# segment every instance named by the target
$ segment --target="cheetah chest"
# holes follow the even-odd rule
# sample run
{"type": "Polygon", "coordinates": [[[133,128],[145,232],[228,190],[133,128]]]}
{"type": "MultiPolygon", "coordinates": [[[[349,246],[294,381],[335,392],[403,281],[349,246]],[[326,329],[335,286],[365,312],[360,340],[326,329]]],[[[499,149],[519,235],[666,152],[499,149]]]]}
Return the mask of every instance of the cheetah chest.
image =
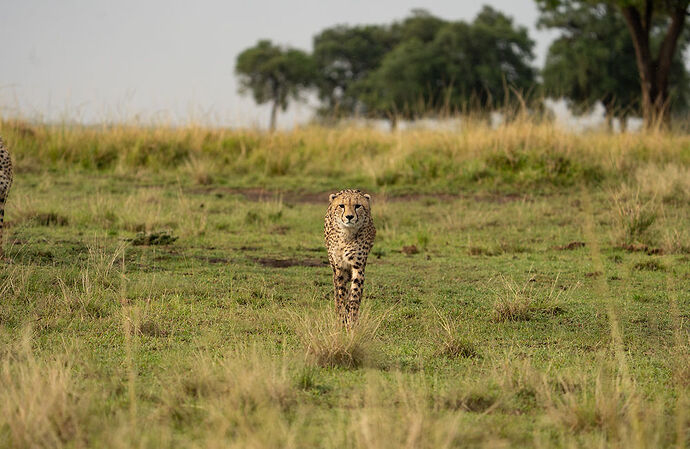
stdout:
{"type": "Polygon", "coordinates": [[[362,243],[357,241],[346,241],[339,239],[333,249],[333,261],[335,265],[343,269],[359,269],[363,267],[366,262],[367,255],[368,255],[362,243]]]}

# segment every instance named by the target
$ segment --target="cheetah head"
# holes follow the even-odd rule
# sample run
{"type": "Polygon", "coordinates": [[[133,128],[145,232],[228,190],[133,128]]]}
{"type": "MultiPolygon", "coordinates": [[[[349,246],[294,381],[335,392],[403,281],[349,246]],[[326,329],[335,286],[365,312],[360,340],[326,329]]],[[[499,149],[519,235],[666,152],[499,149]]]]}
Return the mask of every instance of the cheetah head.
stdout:
{"type": "Polygon", "coordinates": [[[370,195],[364,193],[358,190],[348,189],[330,195],[329,211],[336,219],[337,224],[341,227],[347,229],[355,229],[359,227],[370,219],[370,195]]]}

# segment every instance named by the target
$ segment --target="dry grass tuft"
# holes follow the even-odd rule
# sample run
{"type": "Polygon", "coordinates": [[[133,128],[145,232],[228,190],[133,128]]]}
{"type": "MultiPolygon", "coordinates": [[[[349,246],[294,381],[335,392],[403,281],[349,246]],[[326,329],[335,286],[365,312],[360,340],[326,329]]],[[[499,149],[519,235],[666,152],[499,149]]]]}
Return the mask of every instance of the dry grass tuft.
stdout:
{"type": "Polygon", "coordinates": [[[596,440],[599,445],[608,447],[635,448],[670,447],[674,438],[673,419],[670,411],[660,401],[652,402],[646,400],[633,382],[615,370],[610,368],[611,364],[605,362],[590,374],[582,372],[572,378],[561,377],[554,388],[544,388],[543,400],[547,413],[547,418],[559,431],[563,440],[572,442],[577,441],[585,445],[591,445],[596,440]]]}
{"type": "Polygon", "coordinates": [[[521,284],[512,279],[500,276],[502,287],[499,291],[494,290],[495,299],[492,311],[492,319],[497,322],[516,321],[529,321],[535,314],[550,315],[556,315],[563,312],[562,301],[561,297],[564,291],[558,287],[558,274],[546,293],[540,293],[535,289],[536,279],[528,274],[527,280],[521,284]]]}
{"type": "Polygon", "coordinates": [[[296,403],[296,390],[289,375],[286,362],[278,363],[255,348],[253,349],[238,349],[227,354],[221,359],[214,359],[207,356],[201,356],[197,359],[191,374],[182,379],[182,390],[192,396],[201,397],[214,400],[231,410],[250,410],[263,407],[276,406],[286,411],[292,408],[296,403]]]}
{"type": "Polygon", "coordinates": [[[661,199],[663,203],[679,205],[690,203],[690,169],[681,165],[671,164],[659,165],[655,164],[651,164],[639,168],[636,172],[634,180],[636,184],[647,196],[661,199]]]}
{"type": "Polygon", "coordinates": [[[216,170],[215,164],[207,158],[203,158],[195,155],[189,158],[185,164],[184,169],[198,185],[209,185],[214,182],[214,178],[213,174],[216,170]]]}
{"type": "Polygon", "coordinates": [[[198,356],[191,367],[180,370],[183,374],[171,383],[163,400],[167,411],[166,418],[178,423],[194,424],[201,432],[204,447],[291,447],[294,429],[300,423],[293,420],[298,405],[298,391],[290,374],[286,360],[275,360],[256,348],[236,349],[220,357],[205,355],[198,356]]]}
{"type": "Polygon", "coordinates": [[[71,363],[63,357],[59,357],[43,360],[36,358],[31,348],[30,330],[26,330],[21,344],[3,358],[0,369],[0,446],[18,448],[47,448],[60,447],[80,442],[82,435],[82,426],[86,417],[85,411],[79,404],[79,392],[75,384],[71,363]]]}
{"type": "Polygon", "coordinates": [[[375,365],[378,358],[376,347],[376,334],[383,318],[375,319],[371,318],[368,313],[361,313],[357,323],[351,328],[346,328],[334,313],[327,313],[316,319],[302,319],[296,320],[298,331],[305,347],[307,360],[318,366],[327,367],[358,368],[367,365],[375,365]]]}
{"type": "Polygon", "coordinates": [[[486,385],[476,385],[472,386],[465,386],[465,388],[457,388],[452,390],[444,395],[441,400],[441,404],[445,409],[477,413],[489,413],[497,408],[500,404],[501,399],[499,392],[495,389],[490,388],[486,385]]]}
{"type": "Polygon", "coordinates": [[[633,402],[637,400],[634,393],[634,389],[625,388],[621,377],[603,370],[596,374],[593,381],[585,376],[581,376],[575,379],[561,378],[558,382],[556,391],[548,391],[546,400],[550,418],[559,425],[576,432],[600,429],[610,433],[618,432],[630,414],[633,406],[633,402]]]}
{"type": "Polygon", "coordinates": [[[471,331],[469,336],[461,332],[459,324],[449,318],[442,315],[439,310],[434,307],[434,310],[438,318],[438,324],[440,328],[436,331],[437,339],[440,343],[440,347],[437,352],[449,358],[466,358],[481,357],[477,347],[471,338],[471,331]]]}
{"type": "Polygon", "coordinates": [[[643,200],[639,189],[632,191],[628,188],[624,188],[613,194],[613,208],[615,212],[614,217],[618,235],[617,240],[620,245],[647,244],[653,244],[655,239],[653,228],[658,215],[657,206],[653,199],[643,200]]]}
{"type": "Polygon", "coordinates": [[[492,312],[492,319],[497,322],[514,321],[528,321],[531,317],[531,307],[532,301],[530,297],[522,295],[521,293],[516,292],[511,296],[506,296],[498,298],[495,302],[492,312]]]}
{"type": "MultiPolygon", "coordinates": [[[[500,384],[500,408],[509,411],[511,406],[519,406],[521,410],[537,409],[546,411],[543,422],[544,429],[554,434],[564,447],[593,447],[639,448],[668,447],[680,436],[674,428],[674,419],[683,416],[682,404],[675,409],[664,408],[660,397],[655,402],[647,399],[633,380],[623,374],[621,368],[605,354],[598,354],[594,360],[581,360],[576,369],[564,371],[560,368],[551,366],[545,371],[536,370],[529,359],[517,359],[510,353],[503,361],[495,366],[492,377],[500,384]]],[[[543,447],[552,447],[552,443],[543,447]]]]}
{"type": "Polygon", "coordinates": [[[359,396],[353,398],[356,405],[348,418],[349,423],[338,432],[331,432],[333,440],[327,447],[368,448],[412,448],[429,449],[457,447],[462,440],[470,431],[460,421],[461,412],[446,409],[443,415],[437,414],[429,402],[431,390],[423,378],[405,376],[401,373],[395,373],[392,380],[379,373],[370,373],[366,378],[366,386],[359,396]]]}
{"type": "Polygon", "coordinates": [[[526,282],[521,285],[502,276],[500,277],[503,287],[503,292],[495,292],[496,297],[492,311],[492,319],[497,322],[514,321],[526,321],[530,319],[532,315],[532,308],[533,300],[532,293],[533,287],[529,281],[526,282]]]}

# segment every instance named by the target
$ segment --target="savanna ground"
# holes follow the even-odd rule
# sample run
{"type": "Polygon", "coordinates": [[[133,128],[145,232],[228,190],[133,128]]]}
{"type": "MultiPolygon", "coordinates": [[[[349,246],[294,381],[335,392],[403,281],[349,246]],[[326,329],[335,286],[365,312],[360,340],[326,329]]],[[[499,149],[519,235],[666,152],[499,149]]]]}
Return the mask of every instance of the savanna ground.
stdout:
{"type": "Polygon", "coordinates": [[[45,447],[438,448],[449,447],[688,447],[690,438],[690,136],[670,134],[569,134],[544,123],[516,122],[493,130],[478,123],[461,132],[411,131],[391,134],[359,129],[310,128],[270,135],[249,131],[120,127],[55,127],[4,120],[0,132],[12,149],[17,171],[7,207],[6,260],[0,270],[0,447],[45,447]],[[359,187],[371,193],[378,236],[368,264],[362,322],[349,334],[334,319],[331,278],[322,236],[327,194],[345,187],[359,187]]]}

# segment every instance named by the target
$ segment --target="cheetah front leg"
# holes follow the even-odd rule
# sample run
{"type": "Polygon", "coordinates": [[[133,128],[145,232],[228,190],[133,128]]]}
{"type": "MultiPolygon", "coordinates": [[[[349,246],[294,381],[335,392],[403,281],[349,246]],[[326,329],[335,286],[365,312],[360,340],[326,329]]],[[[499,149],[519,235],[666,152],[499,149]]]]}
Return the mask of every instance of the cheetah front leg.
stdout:
{"type": "Polygon", "coordinates": [[[334,292],[336,311],[342,322],[345,324],[347,319],[348,284],[351,278],[351,274],[349,270],[344,269],[337,267],[333,267],[333,276],[334,292]]]}
{"type": "Polygon", "coordinates": [[[360,268],[353,268],[352,273],[352,283],[350,289],[349,299],[347,305],[347,324],[349,328],[356,323],[358,319],[360,305],[363,294],[363,289],[365,277],[363,264],[360,268]]]}

